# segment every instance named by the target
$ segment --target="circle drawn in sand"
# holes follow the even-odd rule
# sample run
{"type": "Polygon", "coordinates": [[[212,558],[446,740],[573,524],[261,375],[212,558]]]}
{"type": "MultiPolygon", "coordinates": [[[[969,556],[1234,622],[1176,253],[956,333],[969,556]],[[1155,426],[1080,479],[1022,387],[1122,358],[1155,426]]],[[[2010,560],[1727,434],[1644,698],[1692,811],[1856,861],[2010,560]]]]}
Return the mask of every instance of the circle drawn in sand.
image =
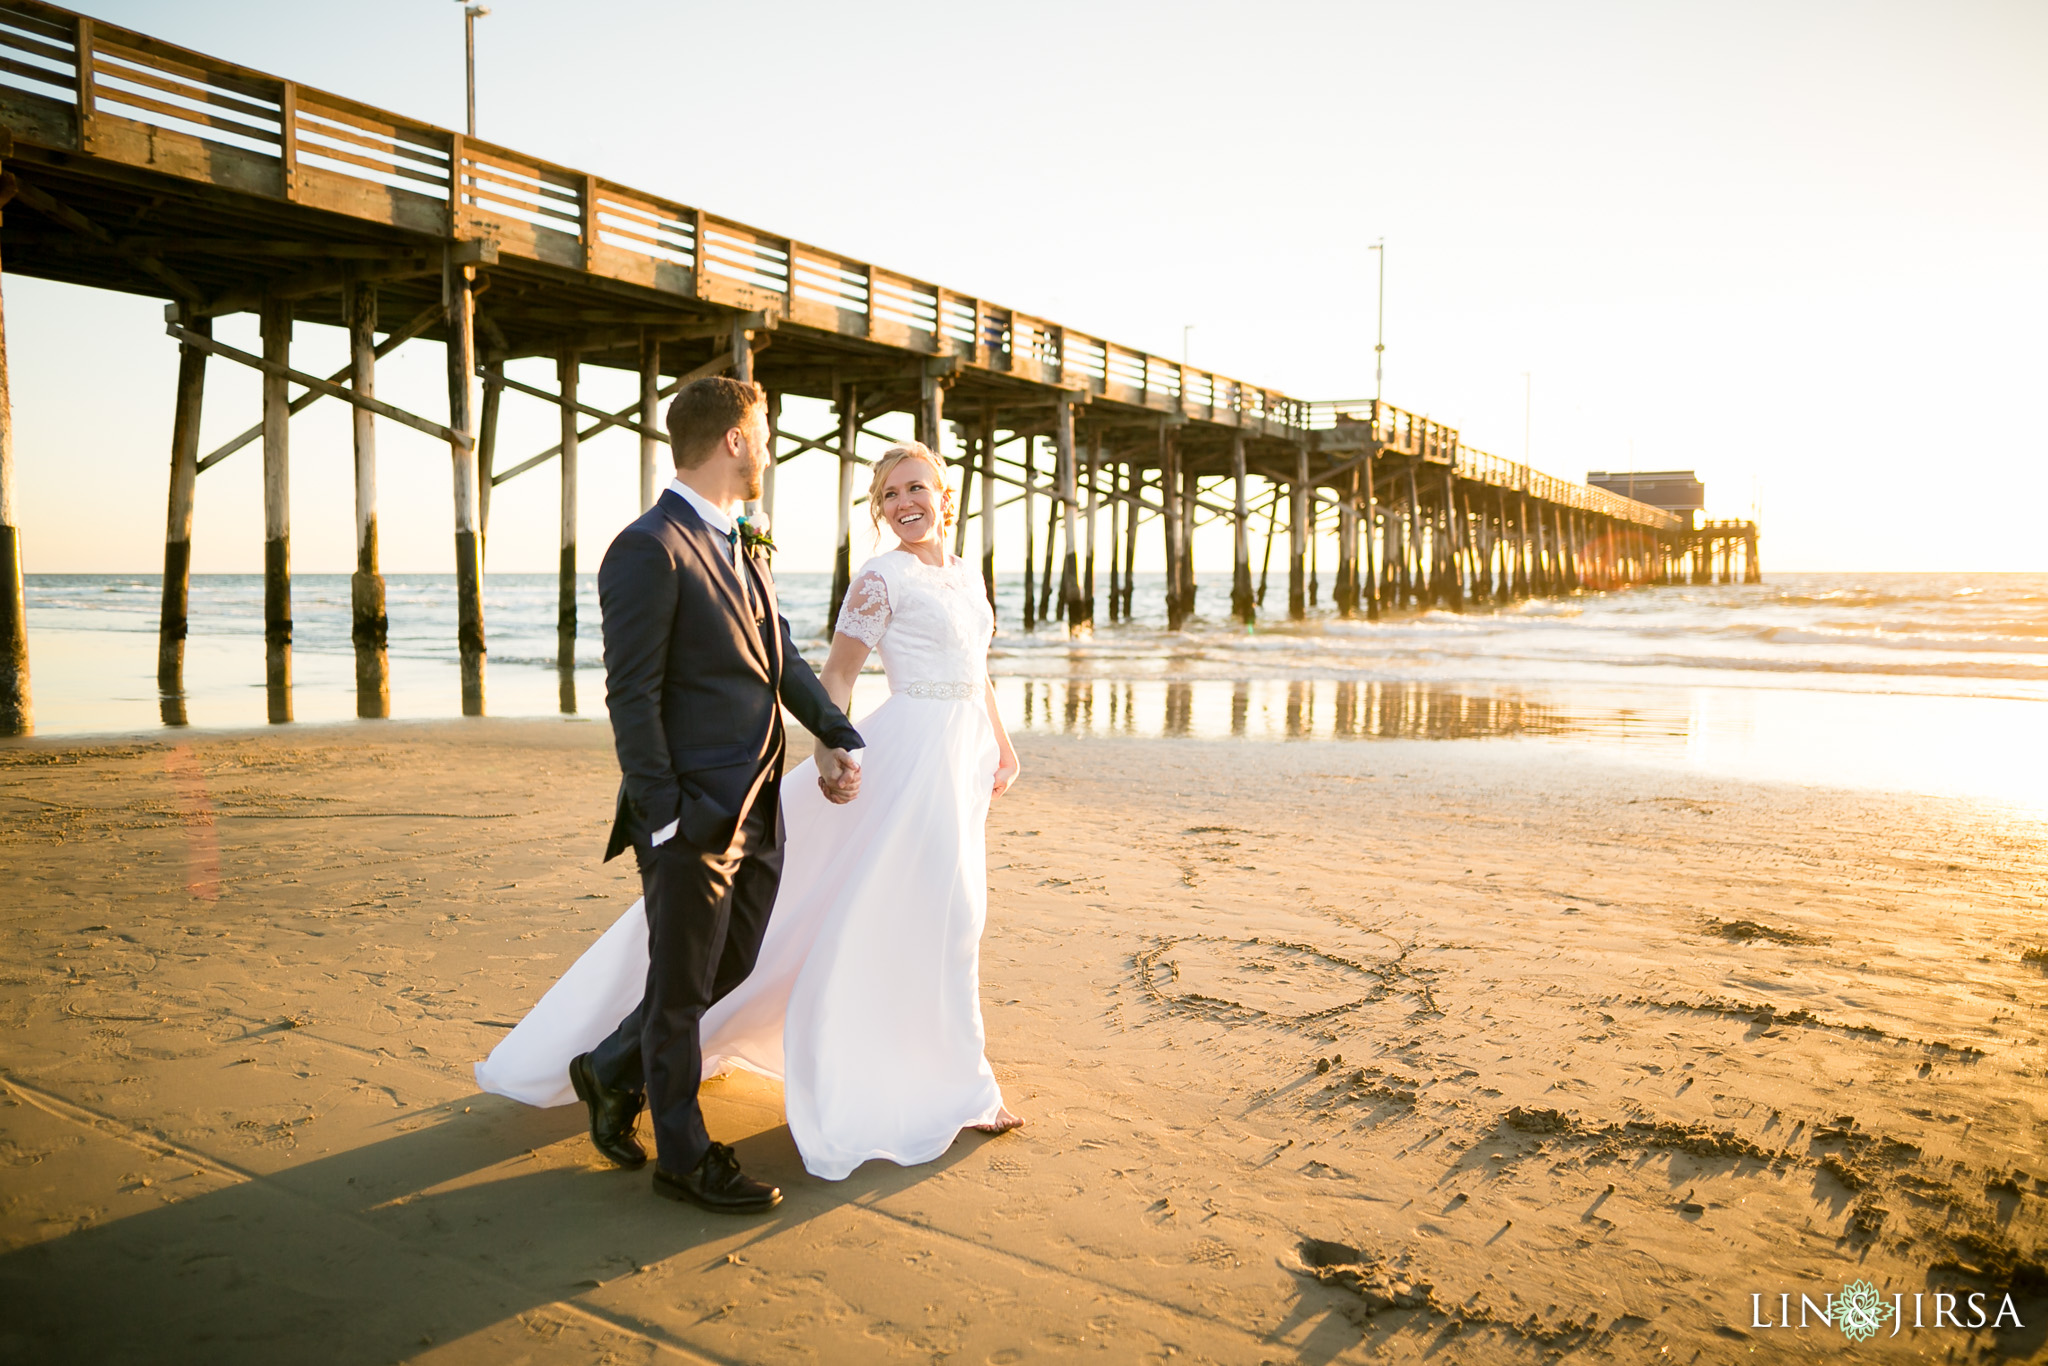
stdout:
{"type": "Polygon", "coordinates": [[[1307,944],[1210,936],[1194,936],[1163,940],[1135,956],[1140,985],[1155,1001],[1171,1009],[1215,1019],[1265,1019],[1286,1024],[1303,1024],[1335,1016],[1384,997],[1389,991],[1388,977],[1400,971],[1395,965],[1358,962],[1307,944]]]}

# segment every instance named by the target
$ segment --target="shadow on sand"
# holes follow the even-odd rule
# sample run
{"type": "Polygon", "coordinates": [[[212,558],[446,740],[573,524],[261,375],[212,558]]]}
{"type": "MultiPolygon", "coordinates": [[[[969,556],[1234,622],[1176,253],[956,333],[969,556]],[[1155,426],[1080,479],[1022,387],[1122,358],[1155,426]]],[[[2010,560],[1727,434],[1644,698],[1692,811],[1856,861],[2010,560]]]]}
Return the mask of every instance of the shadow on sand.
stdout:
{"type": "MultiPolygon", "coordinates": [[[[886,1196],[926,1180],[977,1146],[970,1134],[934,1163],[909,1169],[871,1162],[840,1184],[805,1175],[786,1127],[764,1131],[735,1145],[747,1170],[783,1185],[786,1201],[770,1216],[714,1216],[652,1196],[647,1172],[616,1172],[591,1153],[585,1166],[542,1165],[534,1152],[583,1133],[580,1105],[540,1111],[481,1095],[400,1120],[420,1127],[127,1217],[116,1218],[0,1256],[0,1360],[127,1362],[391,1362],[550,1304],[576,1298],[709,1243],[772,1238],[853,1202],[886,1196]]],[[[608,1293],[599,1315],[629,1330],[675,1341],[671,1282],[662,1301],[672,1312],[646,1318],[617,1306],[633,1294],[608,1293]]]]}

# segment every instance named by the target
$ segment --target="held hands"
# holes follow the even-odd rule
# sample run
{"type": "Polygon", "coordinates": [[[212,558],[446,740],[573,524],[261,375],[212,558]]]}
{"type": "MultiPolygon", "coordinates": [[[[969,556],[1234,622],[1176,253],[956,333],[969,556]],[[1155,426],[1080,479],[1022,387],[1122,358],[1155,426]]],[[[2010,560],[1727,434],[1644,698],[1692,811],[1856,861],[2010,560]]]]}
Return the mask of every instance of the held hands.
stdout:
{"type": "Polygon", "coordinates": [[[1013,751],[1002,758],[994,774],[992,792],[992,800],[1003,796],[1015,782],[1021,771],[1021,766],[1013,751]]]}
{"type": "Polygon", "coordinates": [[[846,750],[828,748],[821,744],[816,750],[815,759],[818,771],[818,781],[821,792],[832,804],[846,804],[856,798],[860,789],[861,768],[857,759],[846,750]]]}

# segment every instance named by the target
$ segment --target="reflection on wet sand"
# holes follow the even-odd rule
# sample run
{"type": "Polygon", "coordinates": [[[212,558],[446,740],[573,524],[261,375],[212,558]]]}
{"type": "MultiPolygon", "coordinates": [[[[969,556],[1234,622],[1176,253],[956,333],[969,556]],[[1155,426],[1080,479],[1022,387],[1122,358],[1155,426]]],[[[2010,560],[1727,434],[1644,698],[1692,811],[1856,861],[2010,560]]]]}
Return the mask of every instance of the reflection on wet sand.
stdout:
{"type": "Polygon", "coordinates": [[[1153,681],[1005,679],[995,685],[1005,714],[1020,730],[1076,734],[1292,740],[1313,738],[1450,740],[1513,737],[1581,738],[1681,746],[1691,734],[1691,717],[1684,706],[1602,705],[1586,701],[1567,702],[1513,690],[1447,687],[1420,681],[1240,680],[1153,681]]]}

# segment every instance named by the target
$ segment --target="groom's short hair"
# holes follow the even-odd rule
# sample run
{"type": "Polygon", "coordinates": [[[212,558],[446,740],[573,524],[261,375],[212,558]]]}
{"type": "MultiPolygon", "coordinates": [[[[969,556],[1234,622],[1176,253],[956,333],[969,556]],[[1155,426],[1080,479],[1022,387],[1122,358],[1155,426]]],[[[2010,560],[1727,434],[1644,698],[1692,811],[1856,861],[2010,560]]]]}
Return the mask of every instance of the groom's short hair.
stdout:
{"type": "Polygon", "coordinates": [[[674,462],[678,469],[691,469],[703,464],[723,441],[727,432],[741,425],[753,408],[766,404],[765,392],[758,383],[738,381],[724,376],[712,376],[693,381],[682,388],[669,407],[667,418],[674,462]]]}

